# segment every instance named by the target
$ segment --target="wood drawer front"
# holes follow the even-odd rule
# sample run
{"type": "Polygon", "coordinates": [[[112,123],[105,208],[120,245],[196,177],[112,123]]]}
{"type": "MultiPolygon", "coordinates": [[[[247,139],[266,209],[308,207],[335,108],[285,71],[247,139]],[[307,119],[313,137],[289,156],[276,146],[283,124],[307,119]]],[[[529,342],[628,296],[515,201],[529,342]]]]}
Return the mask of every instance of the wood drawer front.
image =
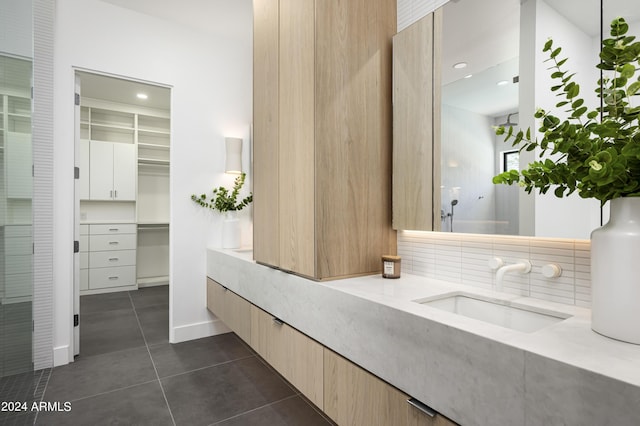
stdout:
{"type": "Polygon", "coordinates": [[[135,234],[137,229],[137,224],[89,224],[89,233],[92,235],[106,235],[129,234],[135,234]]]}
{"type": "Polygon", "coordinates": [[[272,366],[317,406],[323,409],[323,346],[286,324],[278,324],[270,314],[252,305],[251,310],[251,346],[272,366]]]}
{"type": "Polygon", "coordinates": [[[136,250],[136,234],[121,234],[119,235],[91,235],[89,238],[89,250],[93,251],[133,250],[136,250]]]}
{"type": "Polygon", "coordinates": [[[116,251],[102,251],[89,253],[89,262],[90,268],[98,268],[122,266],[135,266],[136,262],[136,250],[120,250],[116,251]]]}
{"type": "Polygon", "coordinates": [[[232,292],[208,277],[207,282],[207,308],[222,321],[245,342],[250,343],[251,333],[251,304],[245,299],[232,292]]]}
{"type": "Polygon", "coordinates": [[[88,269],[89,267],[89,253],[87,252],[81,252],[79,253],[80,265],[80,269],[88,269]]]}
{"type": "Polygon", "coordinates": [[[123,266],[121,267],[89,269],[89,289],[96,289],[116,287],[127,286],[131,286],[136,284],[136,275],[135,266],[123,266]]]}
{"type": "Polygon", "coordinates": [[[87,269],[81,269],[80,272],[80,290],[88,290],[89,288],[89,270],[87,269]]]}

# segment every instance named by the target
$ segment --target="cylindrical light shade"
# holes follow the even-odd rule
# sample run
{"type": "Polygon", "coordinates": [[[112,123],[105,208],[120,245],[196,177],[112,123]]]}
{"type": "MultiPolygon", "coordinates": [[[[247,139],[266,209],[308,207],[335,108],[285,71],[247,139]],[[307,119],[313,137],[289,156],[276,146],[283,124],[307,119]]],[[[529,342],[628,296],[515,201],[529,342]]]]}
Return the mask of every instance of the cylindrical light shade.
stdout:
{"type": "Polygon", "coordinates": [[[242,173],[242,146],[243,140],[240,138],[236,138],[228,137],[225,138],[226,148],[226,163],[225,172],[228,173],[238,174],[242,173]]]}

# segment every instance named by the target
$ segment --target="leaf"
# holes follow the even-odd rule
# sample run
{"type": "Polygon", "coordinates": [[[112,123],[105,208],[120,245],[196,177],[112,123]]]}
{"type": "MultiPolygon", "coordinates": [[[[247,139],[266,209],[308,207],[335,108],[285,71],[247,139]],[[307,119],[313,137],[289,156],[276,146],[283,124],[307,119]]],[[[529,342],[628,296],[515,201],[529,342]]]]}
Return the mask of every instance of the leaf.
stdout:
{"type": "Polygon", "coordinates": [[[549,51],[551,49],[553,42],[553,40],[552,39],[548,39],[545,43],[542,51],[545,52],[549,51]]]}
{"type": "Polygon", "coordinates": [[[552,51],[552,53],[550,55],[551,58],[555,58],[561,51],[561,48],[559,47],[552,51]]]}
{"type": "Polygon", "coordinates": [[[627,95],[629,96],[633,96],[637,94],[640,89],[640,81],[636,81],[636,82],[631,83],[627,89],[627,95]]]}

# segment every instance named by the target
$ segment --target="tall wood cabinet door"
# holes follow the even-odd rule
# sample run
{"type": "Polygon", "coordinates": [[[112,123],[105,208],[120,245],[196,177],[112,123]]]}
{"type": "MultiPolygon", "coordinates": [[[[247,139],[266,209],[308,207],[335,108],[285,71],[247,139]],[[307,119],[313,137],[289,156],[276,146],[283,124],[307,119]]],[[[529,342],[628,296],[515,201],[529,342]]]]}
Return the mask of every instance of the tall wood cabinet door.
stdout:
{"type": "Polygon", "coordinates": [[[135,201],[136,197],[136,174],[137,174],[135,150],[136,146],[134,144],[114,143],[113,146],[113,178],[114,200],[121,201],[135,201]]]}
{"type": "Polygon", "coordinates": [[[315,59],[315,0],[280,0],[279,27],[279,159],[279,199],[280,267],[307,276],[315,277],[315,240],[318,236],[315,232],[315,148],[314,125],[315,103],[314,95],[315,59]]]}
{"type": "Polygon", "coordinates": [[[316,231],[318,235],[318,278],[380,272],[380,254],[396,252],[396,234],[390,229],[391,217],[391,101],[391,38],[396,32],[396,2],[385,0],[369,1],[317,1],[316,16],[316,133],[316,231]]]}
{"type": "Polygon", "coordinates": [[[278,215],[279,197],[279,170],[278,166],[279,150],[278,138],[279,106],[278,82],[279,0],[254,0],[254,43],[253,47],[254,63],[253,70],[254,94],[253,151],[254,149],[253,178],[254,243],[253,250],[255,260],[268,265],[279,266],[280,262],[279,219],[278,215]]]}
{"type": "Polygon", "coordinates": [[[90,141],[90,163],[89,167],[90,197],[91,200],[113,200],[113,169],[114,165],[113,156],[113,142],[90,141]]]}
{"type": "Polygon", "coordinates": [[[439,182],[440,158],[439,143],[440,115],[440,71],[439,54],[441,10],[428,15],[396,35],[393,39],[393,211],[393,229],[431,230],[440,226],[440,212],[440,186],[439,182]]]}

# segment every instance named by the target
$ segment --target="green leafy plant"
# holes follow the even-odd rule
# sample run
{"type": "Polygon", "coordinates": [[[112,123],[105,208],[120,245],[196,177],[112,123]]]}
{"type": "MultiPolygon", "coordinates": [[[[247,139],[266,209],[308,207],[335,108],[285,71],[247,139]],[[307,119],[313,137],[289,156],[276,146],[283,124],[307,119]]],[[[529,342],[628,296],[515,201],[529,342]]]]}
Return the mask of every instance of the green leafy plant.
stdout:
{"type": "Polygon", "coordinates": [[[560,59],[561,48],[553,46],[552,39],[546,42],[542,52],[548,52],[551,76],[558,83],[550,88],[560,99],[555,108],[565,108],[569,118],[562,120],[548,111],[539,108],[534,116],[542,122],[539,131],[542,135],[540,141],[531,138],[531,129],[515,132],[511,126],[507,131],[503,126],[494,128],[497,135],[505,135],[505,141],[513,139],[513,146],[520,146],[520,151],[540,149],[540,160],[530,163],[527,169],[521,171],[511,170],[493,177],[494,184],[509,184],[517,183],[529,193],[536,187],[542,195],[553,186],[556,197],[562,197],[577,191],[581,198],[595,198],[603,203],[614,198],[640,195],[640,106],[632,106],[633,97],[640,94],[640,76],[634,81],[640,62],[640,42],[635,42],[635,37],[626,35],[629,28],[623,18],[616,18],[611,22],[610,31],[611,38],[603,40],[598,67],[603,71],[603,76],[598,82],[596,91],[603,107],[589,111],[583,99],[579,97],[580,87],[573,81],[574,73],[570,73],[562,68],[568,58],[560,59]],[[541,159],[547,154],[558,154],[552,158],[541,159]]]}
{"type": "Polygon", "coordinates": [[[191,199],[203,207],[208,208],[222,212],[235,211],[240,211],[250,203],[252,202],[253,197],[251,193],[239,202],[237,200],[240,191],[245,181],[246,175],[247,174],[243,173],[235,179],[233,188],[231,191],[223,186],[213,189],[213,195],[211,199],[207,201],[207,195],[202,193],[199,197],[195,194],[191,195],[191,199]]]}

